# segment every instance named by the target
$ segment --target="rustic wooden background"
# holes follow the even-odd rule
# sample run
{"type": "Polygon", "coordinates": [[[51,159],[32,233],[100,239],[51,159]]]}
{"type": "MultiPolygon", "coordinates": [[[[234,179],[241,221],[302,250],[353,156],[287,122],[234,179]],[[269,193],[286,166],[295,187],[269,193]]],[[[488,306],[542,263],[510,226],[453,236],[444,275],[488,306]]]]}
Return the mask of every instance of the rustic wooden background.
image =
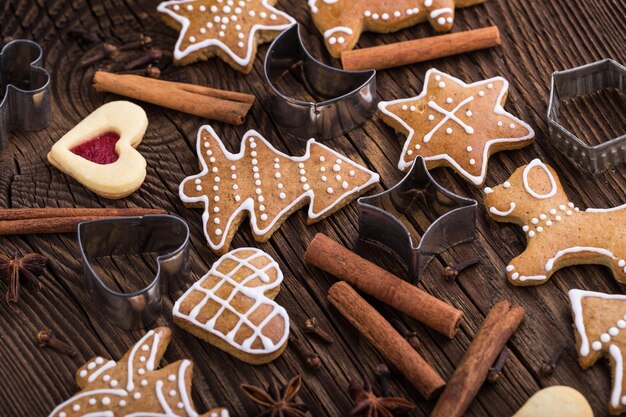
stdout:
{"type": "MultiPolygon", "coordinates": [[[[91,87],[92,70],[79,67],[79,60],[96,47],[69,38],[66,32],[76,26],[96,31],[102,40],[123,43],[143,33],[153,37],[157,46],[171,51],[178,34],[162,25],[155,11],[157,0],[3,0],[0,4],[0,35],[30,38],[44,46],[47,69],[53,73],[53,121],[48,129],[37,133],[18,133],[0,155],[0,207],[162,207],[187,219],[192,229],[191,251],[193,276],[184,284],[188,285],[204,273],[217,258],[206,246],[201,230],[201,210],[185,210],[178,198],[178,184],[184,176],[197,172],[194,136],[205,120],[143,104],[151,123],[139,149],[148,161],[148,177],[140,190],[124,200],[108,202],[53,168],[45,157],[54,142],[98,106],[119,97],[96,93],[91,87]]],[[[520,227],[492,222],[480,204],[477,241],[450,250],[433,260],[420,287],[460,308],[466,315],[457,338],[450,340],[374,301],[386,318],[398,318],[417,331],[421,344],[420,353],[448,380],[489,309],[499,299],[509,299],[527,308],[527,318],[508,345],[512,352],[500,383],[482,387],[467,416],[510,416],[539,388],[557,384],[572,385],[588,398],[597,416],[606,416],[610,385],[609,367],[603,362],[585,371],[578,366],[567,296],[568,289],[581,288],[613,293],[624,292],[603,266],[570,267],[557,273],[545,286],[516,289],[503,278],[503,267],[526,246],[520,227]],[[443,266],[477,254],[483,262],[451,284],[440,277],[443,266]],[[552,377],[541,377],[538,371],[542,363],[562,347],[565,352],[552,377]]],[[[536,143],[524,150],[497,154],[490,160],[487,186],[503,182],[517,167],[538,156],[556,168],[573,202],[582,208],[615,206],[626,202],[626,169],[622,166],[594,176],[581,171],[549,145],[545,120],[551,72],[609,57],[626,62],[626,0],[489,0],[484,4],[458,11],[455,31],[498,24],[504,41],[502,47],[378,73],[380,97],[387,100],[419,93],[425,71],[433,65],[469,82],[500,74],[512,82],[506,108],[531,124],[537,133],[536,143]]],[[[357,215],[354,204],[314,226],[306,226],[304,210],[293,215],[267,244],[257,245],[246,224],[234,238],[233,247],[259,246],[278,260],[287,276],[277,301],[286,307],[292,320],[293,332],[323,358],[321,371],[308,371],[292,347],[270,366],[255,367],[242,363],[172,325],[168,312],[157,323],[172,326],[175,334],[164,361],[191,358],[195,363],[194,398],[200,412],[218,404],[228,406],[234,416],[253,416],[258,408],[240,394],[239,383],[262,384],[270,374],[283,381],[299,373],[305,378],[300,398],[311,406],[312,416],[346,416],[352,406],[346,387],[351,378],[374,383],[373,367],[385,360],[328,306],[325,295],[334,278],[301,262],[307,244],[317,232],[323,232],[351,247],[355,247],[357,215]],[[337,341],[328,347],[303,336],[303,323],[307,317],[317,317],[337,341]]],[[[0,415],[7,417],[43,416],[76,391],[74,371],[94,354],[119,359],[144,331],[125,331],[112,326],[93,309],[80,281],[78,249],[74,235],[1,237],[0,249],[8,254],[38,252],[51,258],[42,293],[24,293],[17,315],[0,299],[0,415]],[[80,354],[74,359],[35,347],[35,334],[47,326],[77,346],[80,354]]],[[[176,69],[167,59],[162,62],[163,78],[253,93],[259,97],[243,127],[213,124],[231,150],[238,149],[240,137],[251,127],[265,134],[278,148],[293,154],[303,153],[304,143],[284,136],[272,122],[263,103],[267,95],[262,79],[262,61],[268,45],[261,47],[252,74],[241,75],[217,59],[176,69]]],[[[381,173],[380,190],[393,186],[403,175],[396,168],[402,142],[377,116],[359,129],[328,143],[331,147],[381,173]]],[[[609,92],[567,103],[564,109],[572,129],[579,134],[589,131],[592,139],[618,135],[626,130],[626,115],[623,94],[609,92]]],[[[279,7],[293,14],[303,26],[303,34],[311,53],[330,62],[310,18],[306,1],[281,0],[279,7]]],[[[424,24],[389,35],[364,35],[360,47],[433,35],[431,28],[424,24]]],[[[413,416],[427,416],[434,403],[426,401],[396,372],[391,391],[417,403],[413,416]]],[[[438,181],[457,193],[481,200],[481,192],[445,168],[433,172],[438,181]]],[[[109,265],[112,275],[130,277],[138,272],[148,278],[155,266],[137,259],[112,261],[109,265]]],[[[394,258],[382,253],[365,252],[378,263],[401,275],[405,271],[394,258]]],[[[300,85],[289,75],[284,86],[295,90],[300,85]]],[[[168,310],[177,294],[173,294],[164,301],[168,310]]]]}

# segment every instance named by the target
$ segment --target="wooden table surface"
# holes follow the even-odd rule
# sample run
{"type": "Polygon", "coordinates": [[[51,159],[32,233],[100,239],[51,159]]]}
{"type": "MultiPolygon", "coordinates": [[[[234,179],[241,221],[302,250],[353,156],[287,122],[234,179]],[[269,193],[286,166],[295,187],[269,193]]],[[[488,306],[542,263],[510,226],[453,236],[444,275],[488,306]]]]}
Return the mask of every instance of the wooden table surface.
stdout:
{"type": "MultiPolygon", "coordinates": [[[[92,69],[80,68],[79,61],[97,46],[81,44],[67,35],[69,28],[78,26],[96,31],[102,39],[120,44],[143,34],[153,37],[158,47],[171,52],[178,33],[161,23],[155,10],[158,0],[3,0],[0,5],[0,35],[30,38],[44,46],[47,68],[53,75],[53,119],[48,129],[33,133],[18,133],[0,153],[0,207],[161,207],[186,219],[191,226],[191,274],[186,287],[206,272],[217,258],[206,246],[201,228],[201,210],[184,208],[178,197],[178,185],[185,176],[196,173],[195,137],[198,129],[206,120],[142,103],[151,122],[139,149],[148,161],[148,175],[142,187],[128,198],[112,202],[97,196],[47,163],[46,155],[53,143],[99,105],[120,97],[96,93],[91,87],[92,69]]],[[[434,170],[435,179],[452,191],[479,200],[476,241],[452,249],[433,259],[419,287],[461,309],[465,315],[459,334],[451,341],[388,307],[369,299],[387,319],[398,318],[418,333],[421,354],[447,381],[490,308],[498,299],[509,299],[527,308],[527,318],[507,346],[512,350],[499,384],[485,384],[467,412],[468,416],[510,416],[539,388],[559,384],[571,385],[587,396],[596,416],[607,416],[611,371],[604,360],[587,371],[578,366],[567,293],[572,287],[612,293],[624,293],[605,267],[584,266],[562,269],[545,285],[529,288],[512,287],[503,276],[506,264],[526,247],[521,227],[490,221],[482,204],[482,193],[446,168],[434,170]],[[443,266],[476,255],[482,259],[480,265],[449,283],[440,276],[443,266]],[[538,371],[543,362],[563,347],[564,353],[552,377],[542,377],[538,371]]],[[[458,11],[455,31],[498,24],[504,44],[497,48],[381,72],[377,80],[382,100],[412,96],[421,91],[425,71],[433,66],[469,82],[501,74],[512,83],[506,109],[531,124],[536,132],[536,143],[520,151],[504,152],[491,157],[486,185],[501,184],[519,166],[538,156],[556,168],[571,200],[579,207],[610,207],[625,203],[626,171],[624,165],[593,176],[580,170],[550,145],[545,117],[551,72],[611,57],[622,63],[626,62],[626,0],[489,0],[483,4],[458,11]]],[[[279,261],[286,277],[277,301],[289,311],[293,332],[323,359],[321,371],[309,371],[291,346],[271,365],[256,367],[239,361],[172,325],[170,310],[177,293],[165,298],[166,313],[156,323],[173,328],[173,339],[163,362],[189,358],[195,362],[193,398],[200,412],[221,404],[237,416],[254,416],[258,408],[240,394],[239,383],[262,384],[271,374],[282,382],[299,373],[305,378],[300,398],[311,406],[312,416],[345,416],[353,406],[346,389],[351,378],[374,383],[374,367],[385,359],[328,305],[325,294],[336,279],[302,262],[307,243],[320,231],[353,248],[358,234],[355,203],[319,223],[306,227],[306,210],[298,211],[266,244],[256,244],[246,223],[236,235],[232,247],[258,246],[279,261]],[[316,317],[337,341],[329,347],[303,335],[303,323],[309,317],[316,317]]],[[[4,417],[42,417],[77,391],[74,379],[75,370],[95,354],[118,360],[145,331],[122,331],[95,312],[80,280],[78,246],[74,235],[1,237],[0,250],[8,254],[38,252],[50,258],[41,293],[23,293],[18,315],[0,300],[0,413],[4,417]],[[79,355],[73,359],[35,346],[36,332],[48,326],[78,347],[79,355]]],[[[217,59],[179,68],[162,61],[163,78],[252,93],[259,97],[243,126],[211,123],[231,151],[238,149],[240,138],[249,129],[258,129],[278,148],[292,154],[302,154],[305,144],[280,133],[263,104],[268,95],[262,80],[262,61],[268,45],[261,46],[252,73],[242,76],[217,59]]],[[[376,116],[360,128],[327,144],[381,174],[378,191],[391,187],[403,177],[396,167],[403,141],[376,116]]],[[[614,137],[626,130],[624,95],[610,92],[566,103],[564,112],[571,130],[597,138],[614,137]]],[[[326,53],[303,0],[280,0],[279,7],[295,16],[302,25],[306,45],[315,56],[338,66],[326,53]]],[[[426,23],[389,35],[365,34],[358,45],[362,47],[434,35],[426,23]]],[[[393,394],[407,397],[418,405],[412,416],[427,416],[435,403],[426,401],[395,371],[391,386],[393,394]]],[[[131,277],[138,273],[147,280],[154,271],[153,263],[139,258],[108,263],[111,275],[131,277]]],[[[406,271],[394,257],[381,252],[365,251],[366,256],[401,276],[406,271]]],[[[289,75],[283,85],[296,91],[300,85],[289,75]]]]}

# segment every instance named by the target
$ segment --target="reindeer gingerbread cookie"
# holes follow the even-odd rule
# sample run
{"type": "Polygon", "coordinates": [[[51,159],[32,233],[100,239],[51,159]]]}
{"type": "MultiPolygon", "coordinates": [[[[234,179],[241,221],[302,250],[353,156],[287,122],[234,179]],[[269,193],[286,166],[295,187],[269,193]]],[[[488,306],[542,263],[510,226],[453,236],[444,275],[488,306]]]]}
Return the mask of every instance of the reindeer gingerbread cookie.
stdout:
{"type": "Polygon", "coordinates": [[[585,211],[580,211],[567,197],[554,170],[539,159],[535,159],[530,163],[517,169],[507,181],[497,187],[484,189],[485,201],[490,217],[499,222],[508,222],[520,225],[526,233],[528,245],[526,250],[510,262],[506,269],[509,280],[512,284],[522,286],[539,285],[547,281],[554,272],[565,266],[581,264],[600,264],[609,267],[614,276],[619,282],[626,283],[626,204],[612,208],[589,208],[585,211]]]}
{"type": "Polygon", "coordinates": [[[482,3],[487,0],[308,0],[309,5],[315,25],[323,35],[326,46],[333,57],[340,58],[342,52],[353,49],[357,43],[362,32],[367,31],[382,33],[393,32],[423,22],[428,21],[437,32],[445,32],[451,30],[454,20],[454,9],[482,3]]]}

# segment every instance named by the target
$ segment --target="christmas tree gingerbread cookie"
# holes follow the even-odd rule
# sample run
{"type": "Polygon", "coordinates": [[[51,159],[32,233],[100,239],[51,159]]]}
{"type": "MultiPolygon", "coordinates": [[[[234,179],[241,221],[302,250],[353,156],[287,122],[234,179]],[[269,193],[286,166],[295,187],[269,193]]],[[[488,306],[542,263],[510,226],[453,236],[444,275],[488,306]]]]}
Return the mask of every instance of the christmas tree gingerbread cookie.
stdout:
{"type": "Polygon", "coordinates": [[[528,164],[517,169],[507,181],[495,188],[485,187],[485,204],[491,218],[496,221],[514,223],[521,226],[527,237],[528,245],[525,251],[510,262],[506,268],[508,279],[512,284],[521,286],[542,284],[548,280],[554,272],[563,267],[580,264],[598,264],[607,266],[619,282],[626,283],[626,204],[617,207],[604,209],[592,208],[582,211],[571,202],[566,195],[555,171],[538,158],[528,164]]]}
{"type": "Polygon", "coordinates": [[[289,318],[285,309],[273,301],[279,291],[283,276],[278,264],[267,254],[255,248],[239,248],[221,257],[212,267],[210,271],[190,288],[175,304],[173,310],[174,322],[184,329],[245,362],[256,364],[262,364],[272,361],[280,355],[286,347],[289,334],[289,318]]]}
{"type": "Polygon", "coordinates": [[[469,84],[435,69],[431,69],[426,73],[423,91],[415,97],[383,102],[378,105],[383,121],[399,132],[407,136],[398,166],[403,171],[409,170],[418,155],[423,157],[429,169],[441,166],[448,166],[475,185],[479,186],[485,182],[488,160],[493,153],[505,150],[519,149],[532,143],[534,139],[534,131],[529,125],[504,110],[503,106],[508,93],[508,82],[501,76],[469,84]]]}
{"type": "MultiPolygon", "coordinates": [[[[81,390],[71,398],[59,405],[50,413],[49,417],[68,417],[91,416],[111,417],[118,416],[158,416],[199,417],[194,407],[191,395],[193,364],[190,360],[179,360],[161,369],[157,369],[160,361],[170,341],[171,333],[169,328],[161,327],[150,331],[131,348],[119,362],[96,356],[77,371],[76,380],[81,390]]],[[[228,410],[219,408],[205,413],[201,417],[229,417],[228,410]]]]}
{"type": "Polygon", "coordinates": [[[211,126],[204,126],[198,131],[197,152],[203,172],[183,179],[179,191],[180,197],[186,206],[204,208],[203,220],[205,234],[209,245],[214,252],[221,255],[227,252],[235,232],[246,216],[249,216],[254,238],[259,242],[267,241],[271,236],[292,213],[309,203],[308,224],[319,221],[333,213],[375,185],[380,180],[378,175],[312,139],[308,141],[305,155],[300,157],[289,156],[277,150],[256,131],[250,130],[243,136],[240,153],[234,154],[227,151],[211,126]]]}
{"type": "Polygon", "coordinates": [[[180,29],[180,34],[174,49],[174,63],[182,65],[217,56],[237,70],[246,73],[250,72],[253,66],[258,44],[271,41],[284,30],[296,22],[293,18],[273,7],[278,0],[172,0],[160,3],[157,8],[165,24],[175,29],[180,29]]]}
{"type": "Polygon", "coordinates": [[[603,293],[574,289],[569,291],[569,295],[573,317],[576,341],[581,367],[585,369],[590,367],[602,357],[608,358],[611,366],[613,382],[609,402],[609,412],[613,415],[618,415],[626,412],[626,386],[624,382],[626,347],[626,295],[617,294],[613,295],[603,293]]]}
{"type": "Polygon", "coordinates": [[[333,57],[340,58],[342,52],[353,49],[357,43],[362,32],[368,31],[382,33],[393,32],[423,22],[428,21],[437,32],[445,32],[451,30],[453,25],[455,8],[466,7],[481,3],[487,0],[307,0],[315,25],[323,35],[326,46],[333,57]]]}

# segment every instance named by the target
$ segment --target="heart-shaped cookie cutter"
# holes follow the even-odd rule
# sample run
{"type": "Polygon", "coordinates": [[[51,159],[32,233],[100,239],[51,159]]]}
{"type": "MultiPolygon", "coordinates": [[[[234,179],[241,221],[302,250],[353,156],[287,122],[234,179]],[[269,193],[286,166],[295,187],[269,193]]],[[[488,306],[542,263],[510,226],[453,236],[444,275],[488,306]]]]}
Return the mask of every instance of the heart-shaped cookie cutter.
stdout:
{"type": "Polygon", "coordinates": [[[337,137],[359,126],[372,117],[377,108],[376,70],[360,71],[346,71],[326,65],[313,58],[303,45],[298,25],[294,24],[279,35],[270,46],[265,59],[264,68],[265,81],[271,92],[271,101],[269,109],[274,120],[281,129],[301,139],[315,138],[321,140],[337,137]],[[297,69],[309,93],[314,97],[329,98],[318,102],[311,102],[300,100],[285,94],[276,86],[276,81],[292,68],[297,69]]]}
{"type": "Polygon", "coordinates": [[[419,281],[424,270],[431,259],[437,254],[455,245],[473,240],[475,236],[477,201],[456,195],[438,184],[432,177],[427,169],[423,158],[418,156],[407,175],[394,187],[382,193],[370,196],[362,197],[357,200],[359,221],[359,238],[366,242],[380,244],[396,253],[405,263],[409,270],[409,277],[415,284],[419,281]],[[433,219],[420,237],[410,231],[409,227],[402,222],[401,218],[414,211],[419,204],[422,211],[433,219]]]}
{"type": "Polygon", "coordinates": [[[189,242],[189,227],[183,219],[170,215],[146,215],[144,216],[112,218],[83,222],[78,225],[78,241],[82,258],[82,272],[85,285],[96,306],[105,317],[118,326],[125,329],[134,329],[146,327],[155,321],[161,313],[162,295],[167,293],[169,281],[181,280],[187,275],[189,268],[188,246],[189,242]],[[144,288],[134,292],[124,293],[111,289],[94,270],[91,263],[97,257],[150,253],[157,253],[157,269],[154,279],[144,288]]]}
{"type": "Polygon", "coordinates": [[[43,67],[43,52],[40,46],[33,41],[18,39],[10,42],[1,49],[0,56],[0,146],[4,146],[9,139],[11,131],[16,130],[34,131],[43,129],[49,125],[51,118],[51,110],[50,75],[43,67]]]}
{"type": "Polygon", "coordinates": [[[550,139],[555,148],[566,155],[575,163],[593,173],[598,173],[610,167],[626,162],[626,134],[603,142],[595,146],[590,146],[563,126],[559,118],[561,100],[589,94],[603,89],[614,88],[623,93],[626,91],[626,67],[609,58],[600,61],[563,71],[557,71],[552,74],[551,90],[547,113],[547,119],[549,126],[550,139]]]}

